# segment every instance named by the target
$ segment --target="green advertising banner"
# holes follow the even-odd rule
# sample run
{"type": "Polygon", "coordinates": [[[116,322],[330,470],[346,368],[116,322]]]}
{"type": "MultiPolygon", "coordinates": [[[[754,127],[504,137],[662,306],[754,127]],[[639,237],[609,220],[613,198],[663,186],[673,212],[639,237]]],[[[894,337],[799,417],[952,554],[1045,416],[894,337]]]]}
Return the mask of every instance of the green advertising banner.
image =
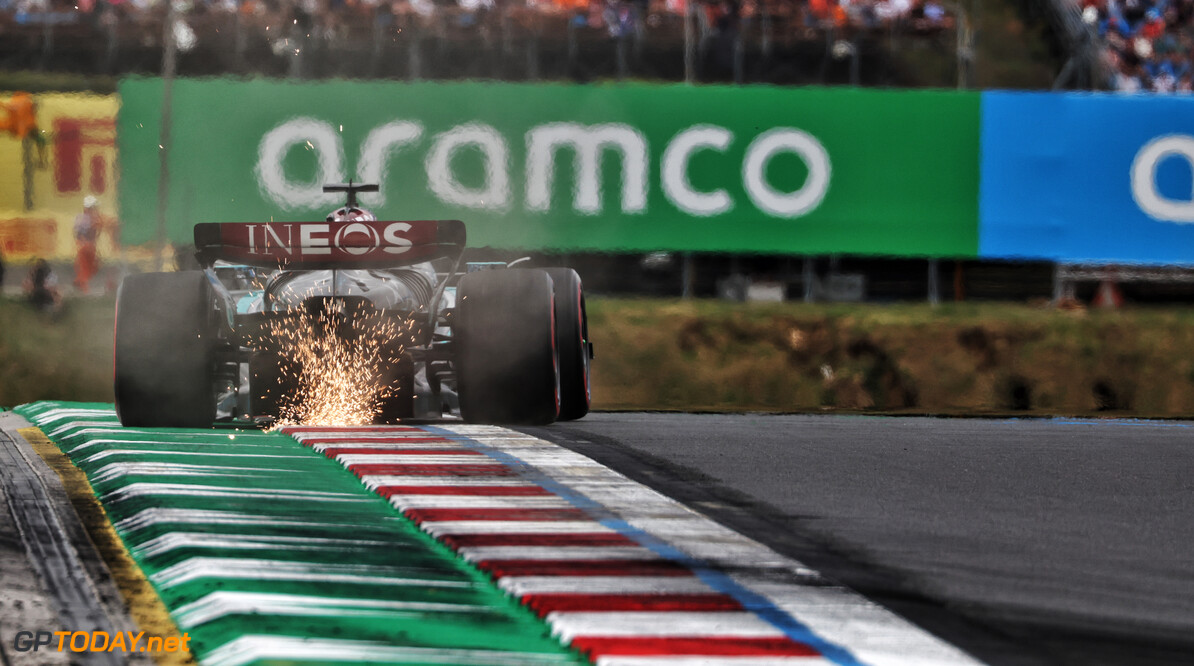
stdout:
{"type": "MultiPolygon", "coordinates": [[[[167,230],[173,242],[187,243],[194,223],[320,219],[343,202],[319,189],[324,182],[380,182],[382,192],[361,199],[383,219],[460,219],[467,222],[470,246],[556,250],[641,251],[651,250],[968,257],[977,255],[979,108],[978,93],[662,85],[573,85],[480,83],[318,82],[183,80],[174,83],[167,230]]],[[[121,212],[126,243],[148,242],[156,238],[162,89],[161,79],[132,78],[121,82],[122,107],[118,118],[121,212]]]]}

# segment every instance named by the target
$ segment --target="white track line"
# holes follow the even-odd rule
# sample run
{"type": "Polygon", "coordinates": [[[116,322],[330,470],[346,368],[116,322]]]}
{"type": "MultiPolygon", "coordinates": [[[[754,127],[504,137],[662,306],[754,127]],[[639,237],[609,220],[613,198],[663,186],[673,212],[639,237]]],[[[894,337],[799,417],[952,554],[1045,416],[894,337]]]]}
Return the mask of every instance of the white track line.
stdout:
{"type": "Polygon", "coordinates": [[[568,641],[580,636],[621,637],[698,637],[705,636],[751,638],[785,636],[781,630],[750,612],[556,612],[548,615],[548,620],[553,626],[553,633],[568,641]]]}
{"type": "Polygon", "coordinates": [[[473,561],[504,560],[583,560],[590,559],[619,560],[660,560],[659,556],[651,550],[637,546],[623,547],[619,546],[603,547],[569,546],[490,546],[486,547],[461,547],[457,552],[466,559],[473,561]]]}
{"type": "Polygon", "coordinates": [[[419,526],[433,535],[488,534],[571,534],[592,533],[615,534],[614,530],[595,521],[510,521],[491,520],[487,521],[423,521],[419,526]]]}
{"type": "Polygon", "coordinates": [[[441,508],[573,508],[572,504],[557,496],[504,496],[482,495],[432,495],[410,494],[395,494],[390,496],[390,503],[398,509],[441,508]]]}
{"type": "Polygon", "coordinates": [[[405,455],[401,454],[391,455],[379,454],[342,454],[334,456],[336,460],[347,466],[365,464],[389,464],[443,466],[488,466],[501,467],[500,463],[484,456],[462,455],[405,455]]]}
{"type": "Polygon", "coordinates": [[[801,656],[779,657],[719,656],[715,658],[686,656],[635,656],[631,657],[613,656],[602,656],[595,661],[596,666],[710,666],[714,664],[721,666],[827,666],[833,664],[832,661],[819,657],[805,657],[801,656]]]}
{"type": "Polygon", "coordinates": [[[518,487],[536,487],[537,483],[516,477],[469,477],[417,475],[411,476],[405,476],[389,474],[368,474],[359,476],[364,484],[370,487],[385,486],[411,486],[482,487],[495,486],[518,487]]]}
{"type": "Polygon", "coordinates": [[[713,589],[699,579],[687,576],[509,576],[498,579],[499,586],[517,596],[533,594],[690,594],[713,593],[713,589]]]}

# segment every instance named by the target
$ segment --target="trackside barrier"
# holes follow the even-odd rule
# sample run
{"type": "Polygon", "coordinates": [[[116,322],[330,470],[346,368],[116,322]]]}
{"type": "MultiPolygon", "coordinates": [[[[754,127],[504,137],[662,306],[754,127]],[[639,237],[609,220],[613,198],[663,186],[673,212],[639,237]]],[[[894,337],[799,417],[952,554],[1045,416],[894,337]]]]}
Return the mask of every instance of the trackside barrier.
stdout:
{"type": "MultiPolygon", "coordinates": [[[[362,200],[386,219],[466,219],[471,245],[553,251],[632,252],[660,250],[815,255],[836,254],[1194,265],[1194,98],[1097,94],[921,91],[627,84],[586,86],[495,83],[319,82],[183,80],[175,85],[167,227],[171,240],[185,244],[195,222],[320,219],[339,202],[319,189],[320,183],[350,179],[381,182],[381,191],[362,200]]],[[[120,86],[121,209],[128,243],[150,242],[156,235],[161,80],[129,77],[120,86]]]]}

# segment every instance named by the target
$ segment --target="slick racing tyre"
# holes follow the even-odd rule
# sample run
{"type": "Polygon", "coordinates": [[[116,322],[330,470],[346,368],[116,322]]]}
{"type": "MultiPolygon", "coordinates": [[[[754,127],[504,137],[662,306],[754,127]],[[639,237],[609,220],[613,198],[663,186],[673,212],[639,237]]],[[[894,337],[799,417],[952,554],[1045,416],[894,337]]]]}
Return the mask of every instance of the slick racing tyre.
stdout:
{"type": "Polygon", "coordinates": [[[121,422],[124,426],[209,428],[216,416],[213,384],[215,336],[212,321],[212,288],[202,271],[129,275],[124,279],[117,298],[114,353],[115,404],[121,422]]]}
{"type": "Polygon", "coordinates": [[[454,334],[456,350],[455,364],[462,419],[472,423],[549,424],[558,417],[560,394],[552,280],[544,270],[485,270],[465,275],[458,283],[456,318],[454,334]]]}
{"type": "Polygon", "coordinates": [[[552,277],[556,308],[556,337],[560,368],[560,412],[558,420],[573,420],[581,418],[589,412],[591,401],[590,378],[590,357],[584,296],[580,276],[571,268],[546,268],[546,272],[552,277]]]}

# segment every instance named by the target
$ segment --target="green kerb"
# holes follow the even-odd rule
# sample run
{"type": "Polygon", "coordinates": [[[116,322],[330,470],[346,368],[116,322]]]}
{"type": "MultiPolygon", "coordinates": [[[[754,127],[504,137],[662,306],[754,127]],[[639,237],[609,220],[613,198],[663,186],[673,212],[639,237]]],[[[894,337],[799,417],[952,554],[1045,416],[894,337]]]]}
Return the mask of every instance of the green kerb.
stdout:
{"type": "Polygon", "coordinates": [[[339,465],[282,434],[252,431],[123,429],[108,404],[40,402],[18,406],[16,411],[40,427],[86,476],[125,547],[152,584],[181,630],[190,634],[192,651],[200,662],[226,664],[350,663],[451,664],[520,663],[586,663],[552,637],[546,624],[503,592],[486,576],[423,532],[339,465]]]}

